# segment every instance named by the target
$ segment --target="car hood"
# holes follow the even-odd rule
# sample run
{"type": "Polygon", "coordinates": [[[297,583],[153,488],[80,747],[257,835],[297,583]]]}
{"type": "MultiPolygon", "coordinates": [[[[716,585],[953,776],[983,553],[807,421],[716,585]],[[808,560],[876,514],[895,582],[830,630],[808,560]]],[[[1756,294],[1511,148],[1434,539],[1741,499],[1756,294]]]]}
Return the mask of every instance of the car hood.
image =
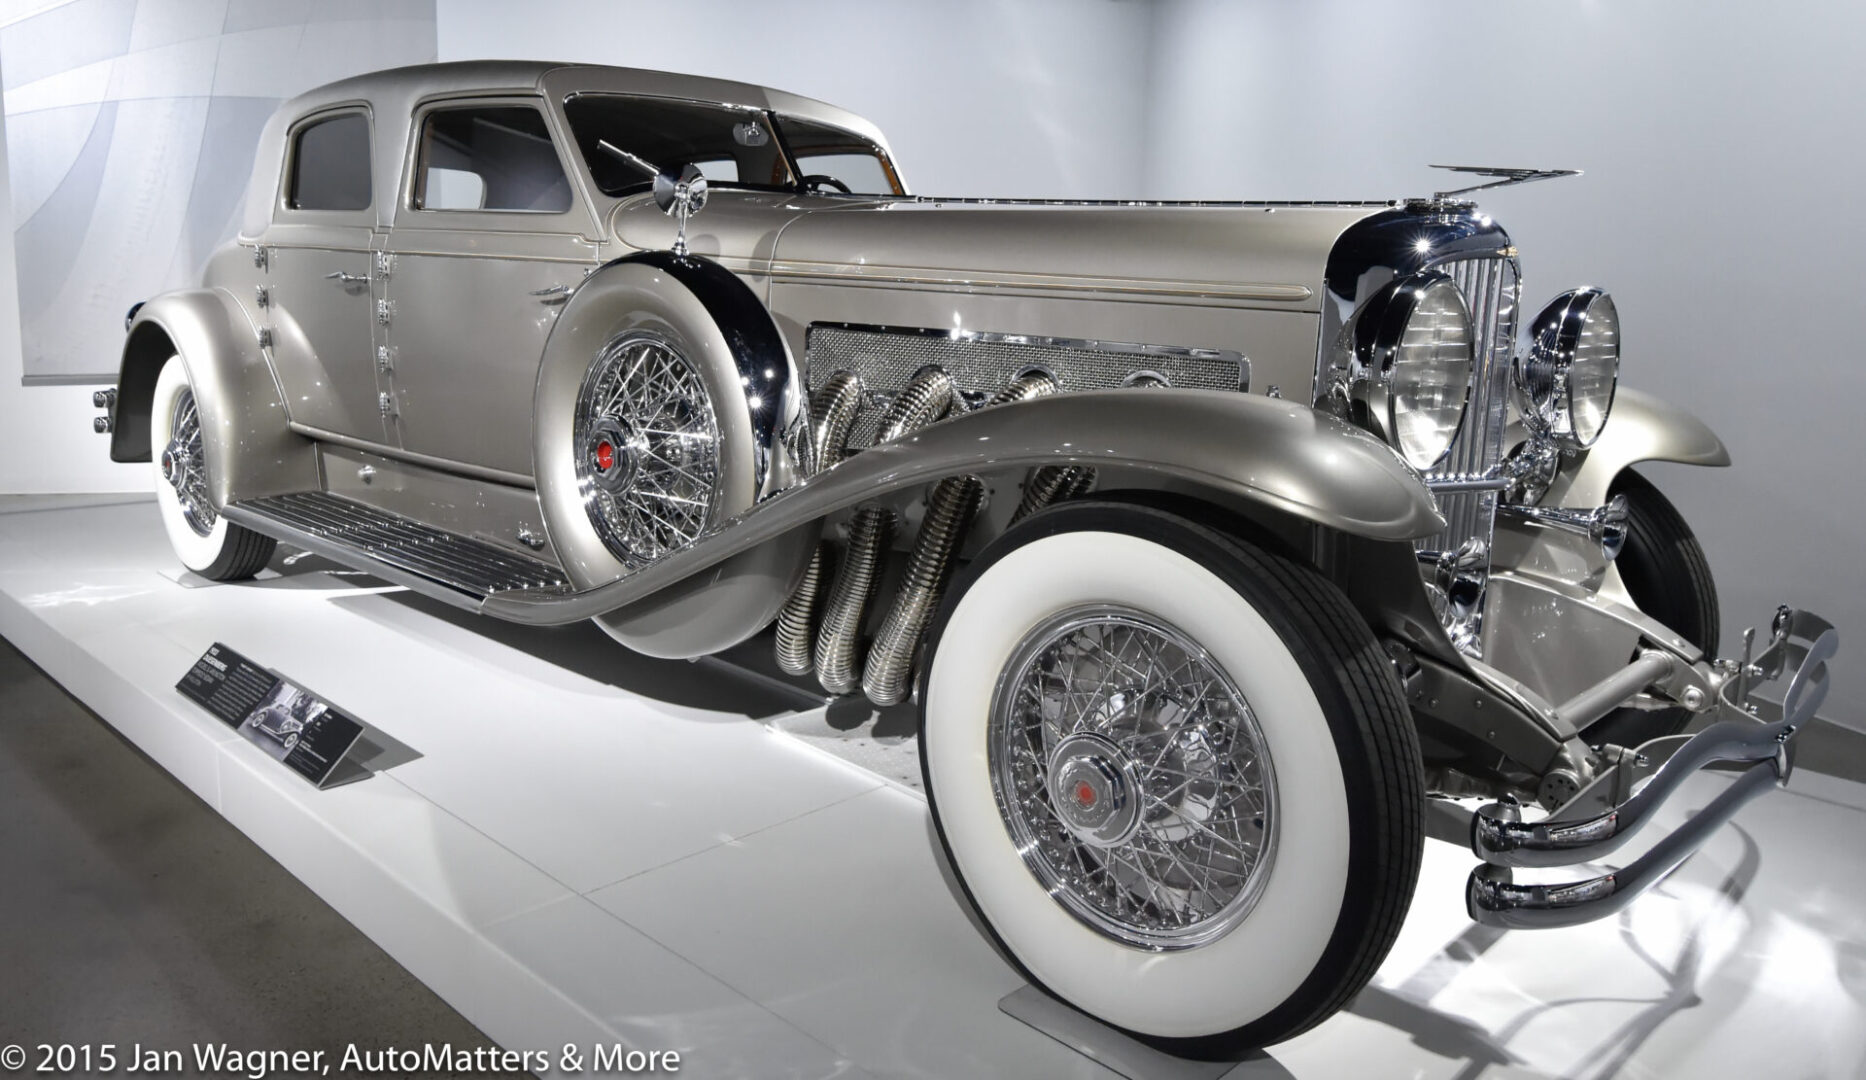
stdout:
{"type": "Polygon", "coordinates": [[[1134,296],[1198,296],[1290,310],[1319,310],[1328,255],[1343,230],[1389,204],[1326,205],[976,201],[913,199],[816,210],[798,217],[778,237],[773,268],[777,273],[857,279],[948,282],[1015,288],[1021,286],[1134,296]]]}
{"type": "MultiPolygon", "coordinates": [[[[1144,299],[1194,296],[1283,310],[1319,311],[1329,253],[1345,229],[1393,204],[1160,203],[930,199],[862,199],[722,192],[688,225],[691,249],[744,271],[854,283],[918,283],[1073,291],[1144,299]]],[[[618,239],[637,249],[669,246],[674,226],[644,198],[621,208],[613,222],[618,239]]]]}

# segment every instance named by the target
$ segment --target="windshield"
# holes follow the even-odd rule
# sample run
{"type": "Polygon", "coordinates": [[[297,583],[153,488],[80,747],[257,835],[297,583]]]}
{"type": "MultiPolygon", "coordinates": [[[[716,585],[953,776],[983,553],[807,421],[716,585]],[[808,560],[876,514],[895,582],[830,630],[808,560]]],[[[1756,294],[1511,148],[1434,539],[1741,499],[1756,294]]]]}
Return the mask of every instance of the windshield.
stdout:
{"type": "Polygon", "coordinates": [[[891,165],[878,147],[858,135],[825,125],[783,117],[775,117],[764,111],[680,100],[601,94],[580,94],[567,99],[564,110],[575,141],[597,187],[610,197],[648,189],[652,182],[651,171],[677,171],[686,164],[695,164],[713,185],[784,192],[804,188],[865,194],[901,194],[891,165]]]}

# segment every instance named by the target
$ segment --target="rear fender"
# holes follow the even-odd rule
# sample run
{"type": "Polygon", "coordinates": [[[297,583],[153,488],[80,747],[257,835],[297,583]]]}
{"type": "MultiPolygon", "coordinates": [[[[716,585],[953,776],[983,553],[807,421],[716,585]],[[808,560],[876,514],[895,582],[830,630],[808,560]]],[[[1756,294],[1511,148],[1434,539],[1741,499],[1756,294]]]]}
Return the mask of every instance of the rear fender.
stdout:
{"type": "Polygon", "coordinates": [[[159,371],[170,356],[179,355],[187,370],[205,433],[210,495],[217,506],[281,493],[317,489],[320,485],[314,443],[292,432],[281,391],[253,326],[232,296],[224,290],[200,289],[166,293],[140,306],[131,324],[121,360],[111,453],[113,462],[146,462],[150,460],[150,408],[159,371]]]}

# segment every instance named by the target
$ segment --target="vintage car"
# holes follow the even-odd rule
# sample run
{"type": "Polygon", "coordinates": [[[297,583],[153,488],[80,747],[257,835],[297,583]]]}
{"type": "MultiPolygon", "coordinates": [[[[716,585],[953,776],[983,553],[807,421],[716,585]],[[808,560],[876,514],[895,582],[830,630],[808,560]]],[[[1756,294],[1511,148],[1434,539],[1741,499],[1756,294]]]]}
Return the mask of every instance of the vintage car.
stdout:
{"type": "MultiPolygon", "coordinates": [[[[1785,610],[1733,660],[1719,660],[1717,592],[1694,534],[1636,463],[1728,464],[1707,426],[1655,397],[1618,386],[1622,338],[1614,300],[1595,287],[1564,291],[1524,318],[1517,247],[1464,193],[1365,203],[1093,202],[915,197],[880,130],[841,108],[755,85],[609,67],[483,62],[397,69],[324,86],[283,105],[263,132],[238,238],[212,255],[199,288],[160,295],[131,310],[117,389],[98,394],[116,462],[157,462],[159,509],[180,561],[216,581],[252,577],[282,541],[487,616],[543,626],[593,619],[625,646],[662,658],[711,655],[772,628],[778,667],[880,705],[917,701],[926,796],[957,883],[1003,951],[1035,983],[1094,1018],[1183,1054],[1224,1054],[1289,1038],[1337,1012],[1372,976],[1408,913],[1430,812],[1462,814],[1481,862],[1466,891],[1471,918],[1500,927],[1564,926],[1617,911],[1689,855],[1744,802],[1788,776],[1788,738],[1820,704],[1836,639],[1817,616],[1785,610]],[[1707,807],[1616,872],[1514,874],[1592,863],[1619,849],[1694,772],[1717,760],[1747,766],[1707,807]],[[1781,705],[1756,689],[1787,676],[1781,705]]],[[[1554,174],[1476,169],[1502,184],[1554,174]]]]}
{"type": "Polygon", "coordinates": [[[269,738],[280,745],[285,752],[289,752],[297,746],[310,721],[323,711],[314,698],[295,692],[285,700],[267,705],[247,722],[252,730],[269,738]]]}

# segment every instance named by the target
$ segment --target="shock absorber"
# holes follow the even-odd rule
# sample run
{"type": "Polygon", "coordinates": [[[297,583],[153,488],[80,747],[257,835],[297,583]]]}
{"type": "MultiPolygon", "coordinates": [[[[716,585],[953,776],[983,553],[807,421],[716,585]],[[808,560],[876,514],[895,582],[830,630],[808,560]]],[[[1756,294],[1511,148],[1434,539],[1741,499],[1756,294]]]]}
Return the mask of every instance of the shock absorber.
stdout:
{"type": "MultiPolygon", "coordinates": [[[[834,581],[815,648],[814,662],[820,684],[831,694],[849,694],[859,686],[863,625],[895,524],[895,512],[884,507],[870,506],[857,510],[851,522],[846,553],[834,581]]],[[[954,400],[953,382],[944,372],[931,367],[920,374],[891,402],[880,423],[875,444],[884,443],[944,417],[954,400]]]]}
{"type": "MultiPolygon", "coordinates": [[[[831,544],[820,541],[801,581],[778,615],[774,655],[779,668],[788,674],[802,676],[813,670],[812,646],[816,615],[833,560],[831,544]]],[[[836,464],[845,456],[848,436],[860,412],[864,390],[862,380],[854,373],[842,369],[831,376],[813,395],[809,405],[811,421],[811,476],[836,464]]]]}
{"type": "MultiPolygon", "coordinates": [[[[938,480],[927,496],[925,513],[901,587],[868,654],[862,682],[863,693],[878,706],[894,705],[905,699],[919,642],[941,599],[957,550],[981,505],[985,488],[978,476],[962,475],[938,480]]],[[[1036,398],[1058,390],[1053,377],[1040,372],[1020,377],[985,404],[989,407],[1036,398]]]]}

